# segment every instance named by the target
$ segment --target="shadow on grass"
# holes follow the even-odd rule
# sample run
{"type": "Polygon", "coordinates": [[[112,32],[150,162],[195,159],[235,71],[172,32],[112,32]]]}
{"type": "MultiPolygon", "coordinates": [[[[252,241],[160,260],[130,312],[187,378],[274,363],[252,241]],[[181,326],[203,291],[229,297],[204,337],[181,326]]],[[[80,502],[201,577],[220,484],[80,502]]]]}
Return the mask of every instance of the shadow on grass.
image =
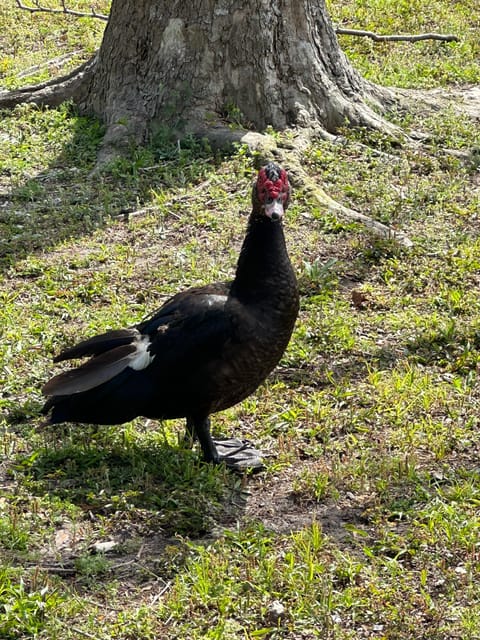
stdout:
{"type": "Polygon", "coordinates": [[[39,496],[54,496],[64,502],[79,506],[83,511],[100,516],[110,516],[124,511],[132,521],[139,514],[149,513],[151,522],[166,535],[182,534],[194,538],[206,534],[218,520],[228,519],[229,506],[225,504],[226,488],[233,479],[224,469],[203,463],[195,452],[169,445],[160,432],[142,433],[128,429],[112,428],[98,429],[76,426],[62,437],[45,434],[46,444],[27,457],[17,460],[17,468],[22,474],[32,493],[39,496]]]}
{"type": "Polygon", "coordinates": [[[96,119],[78,116],[71,105],[65,104],[57,109],[39,109],[25,104],[19,112],[1,112],[0,133],[0,272],[7,270],[18,261],[30,255],[51,249],[66,239],[85,236],[106,225],[111,218],[137,209],[141,203],[151,199],[151,189],[173,188],[201,178],[211,167],[212,153],[202,140],[186,139],[181,148],[171,132],[161,130],[154,135],[148,148],[131,148],[130,157],[117,160],[100,172],[94,172],[97,154],[104,132],[104,126],[96,119]],[[60,150],[53,159],[55,148],[60,150]]]}
{"type": "Polygon", "coordinates": [[[51,248],[63,240],[88,233],[103,223],[104,215],[100,210],[100,202],[93,211],[92,202],[99,197],[99,181],[87,180],[87,174],[93,168],[95,155],[103,135],[103,128],[97,120],[76,117],[69,106],[64,106],[57,110],[24,109],[21,114],[2,112],[4,125],[11,125],[8,136],[3,135],[3,148],[0,152],[0,269],[4,270],[30,253],[51,248]],[[61,151],[54,160],[48,163],[48,168],[37,173],[37,167],[42,165],[42,156],[47,156],[49,144],[56,148],[61,144],[61,151]],[[24,176],[36,174],[29,178],[24,176]]]}
{"type": "Polygon", "coordinates": [[[439,326],[426,329],[408,341],[406,347],[416,360],[423,365],[431,366],[436,365],[449,371],[464,375],[473,375],[478,367],[480,352],[480,327],[467,323],[456,323],[452,318],[439,326]]]}
{"type": "Polygon", "coordinates": [[[380,347],[370,353],[346,352],[341,358],[333,356],[330,351],[315,353],[314,357],[310,360],[300,357],[293,356],[283,363],[271,374],[271,378],[285,383],[292,389],[307,387],[319,389],[332,388],[346,381],[351,381],[365,380],[368,376],[369,371],[374,367],[378,370],[390,370],[394,368],[401,354],[401,348],[380,347]]]}

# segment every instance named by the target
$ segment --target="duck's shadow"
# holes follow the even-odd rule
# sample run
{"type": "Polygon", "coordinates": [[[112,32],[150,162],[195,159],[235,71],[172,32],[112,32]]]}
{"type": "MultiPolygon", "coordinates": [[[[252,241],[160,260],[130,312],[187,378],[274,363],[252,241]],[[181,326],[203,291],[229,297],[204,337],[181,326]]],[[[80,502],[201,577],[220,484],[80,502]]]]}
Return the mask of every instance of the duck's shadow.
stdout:
{"type": "Polygon", "coordinates": [[[144,519],[147,513],[149,521],[169,536],[178,534],[196,538],[206,534],[220,522],[225,523],[238,516],[245,504],[231,497],[238,492],[239,479],[221,466],[217,467],[202,462],[197,452],[169,444],[160,431],[140,434],[131,429],[83,428],[76,426],[61,434],[45,434],[44,447],[31,456],[19,461],[19,467],[32,483],[35,495],[55,497],[64,503],[78,506],[91,517],[107,517],[122,513],[130,519],[144,519]]]}

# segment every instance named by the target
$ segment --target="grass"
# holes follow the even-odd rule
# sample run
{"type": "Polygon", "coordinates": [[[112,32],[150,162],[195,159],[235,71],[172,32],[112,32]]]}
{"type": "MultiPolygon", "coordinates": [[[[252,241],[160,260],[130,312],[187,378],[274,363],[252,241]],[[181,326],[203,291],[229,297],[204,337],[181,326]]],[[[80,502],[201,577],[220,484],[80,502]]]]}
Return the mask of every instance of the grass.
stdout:
{"type": "MultiPolygon", "coordinates": [[[[85,18],[79,19],[73,16],[57,14],[32,13],[16,9],[16,3],[9,0],[0,6],[0,21],[4,33],[9,35],[0,42],[0,77],[4,88],[13,89],[26,84],[32,84],[45,81],[61,73],[67,73],[80,63],[85,61],[95,52],[106,23],[97,19],[85,18]]],[[[110,2],[106,0],[75,0],[66,6],[77,11],[88,13],[93,10],[99,13],[108,13],[110,2]]],[[[45,0],[40,6],[56,9],[61,8],[59,3],[54,0],[45,0]]],[[[34,2],[24,2],[26,6],[35,7],[34,2]]]]}
{"type": "MultiPolygon", "coordinates": [[[[90,176],[103,130],[98,122],[77,115],[70,104],[47,111],[27,105],[2,114],[0,133],[0,634],[1,638],[128,640],[229,638],[441,640],[480,638],[479,559],[479,386],[480,336],[478,286],[480,247],[478,238],[479,166],[448,152],[479,148],[478,124],[451,107],[427,114],[419,106],[393,117],[401,127],[429,133],[428,144],[396,148],[376,133],[346,130],[344,146],[320,142],[305,152],[304,167],[334,198],[407,232],[416,245],[407,253],[313,207],[301,190],[295,193],[286,223],[288,244],[301,287],[301,313],[293,338],[279,368],[255,394],[240,405],[213,417],[216,432],[249,437],[271,453],[264,474],[240,479],[200,463],[197,453],[181,448],[182,423],[175,421],[160,425],[140,419],[119,428],[41,427],[39,389],[52,372],[52,355],[81,336],[134,323],[175,292],[187,286],[230,277],[243,235],[254,168],[243,148],[227,158],[216,155],[205,144],[189,139],[179,148],[160,130],[152,145],[95,177],[90,176]],[[271,613],[276,600],[283,606],[282,614],[271,613]],[[144,214],[127,217],[125,212],[142,209],[144,214]]],[[[460,44],[373,45],[362,40],[341,40],[357,66],[375,81],[406,86],[435,86],[478,81],[478,11],[472,3],[395,3],[395,11],[385,2],[337,3],[331,7],[336,23],[382,31],[453,31],[465,36],[460,44]]],[[[19,13],[12,5],[0,8],[0,25],[6,37],[1,61],[4,87],[47,78],[50,69],[19,79],[20,70],[77,49],[84,60],[96,46],[103,23],[19,13]]]]}
{"type": "Polygon", "coordinates": [[[480,18],[475,0],[462,0],[453,7],[441,0],[434,0],[427,4],[421,1],[369,0],[354,3],[343,0],[339,2],[326,2],[335,22],[340,27],[373,31],[380,35],[433,33],[454,34],[460,41],[448,43],[430,39],[415,43],[399,42],[376,43],[369,38],[358,38],[344,35],[338,36],[341,46],[357,68],[370,80],[386,85],[415,88],[430,88],[461,83],[478,83],[480,79],[478,31],[480,27],[480,18]]]}

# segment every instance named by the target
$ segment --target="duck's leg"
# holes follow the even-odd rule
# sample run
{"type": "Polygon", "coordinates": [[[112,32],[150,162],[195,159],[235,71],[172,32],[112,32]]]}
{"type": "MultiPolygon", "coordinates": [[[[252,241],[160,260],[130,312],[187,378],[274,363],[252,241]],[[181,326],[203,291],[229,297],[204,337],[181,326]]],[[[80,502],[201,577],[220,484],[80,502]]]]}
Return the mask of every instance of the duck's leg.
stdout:
{"type": "Polygon", "coordinates": [[[200,419],[187,418],[185,440],[191,447],[196,438],[199,440],[205,462],[223,463],[228,467],[239,471],[249,469],[261,470],[264,466],[262,461],[261,452],[253,447],[248,441],[243,441],[237,438],[225,439],[212,439],[210,431],[210,421],[209,417],[200,419]]]}
{"type": "Polygon", "coordinates": [[[210,420],[208,416],[207,417],[199,418],[188,417],[186,423],[186,429],[185,440],[191,447],[197,438],[199,440],[205,462],[212,463],[219,463],[219,457],[213,440],[210,433],[210,420]]]}

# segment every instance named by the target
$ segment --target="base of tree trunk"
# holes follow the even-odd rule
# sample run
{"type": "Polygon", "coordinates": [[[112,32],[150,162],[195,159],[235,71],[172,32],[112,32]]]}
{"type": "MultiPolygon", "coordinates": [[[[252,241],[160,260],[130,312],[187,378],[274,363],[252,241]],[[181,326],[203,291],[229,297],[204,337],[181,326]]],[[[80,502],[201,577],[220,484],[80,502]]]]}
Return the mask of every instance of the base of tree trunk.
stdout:
{"type": "MultiPolygon", "coordinates": [[[[55,107],[71,99],[82,114],[91,115],[91,109],[87,97],[96,72],[98,58],[95,54],[92,58],[68,74],[37,85],[27,86],[17,90],[0,92],[0,109],[11,109],[19,104],[28,103],[40,106],[55,107]]],[[[273,138],[254,131],[248,131],[236,125],[230,125],[212,110],[206,118],[204,110],[201,114],[193,112],[191,119],[182,130],[174,132],[179,139],[187,135],[192,135],[207,139],[214,149],[226,149],[239,142],[246,144],[253,151],[257,151],[263,145],[271,146],[273,138]]],[[[148,144],[150,134],[148,121],[139,113],[131,112],[127,122],[124,118],[107,124],[103,141],[98,153],[97,170],[117,158],[125,156],[136,145],[148,144]]],[[[362,100],[350,101],[343,100],[341,105],[337,105],[336,120],[355,126],[376,130],[399,140],[406,138],[400,129],[386,120],[362,100]]],[[[299,109],[297,121],[293,123],[293,130],[300,131],[310,139],[315,137],[333,141],[338,137],[335,132],[326,128],[325,123],[318,121],[305,110],[299,109]]],[[[391,90],[368,84],[370,101],[373,102],[379,112],[385,110],[386,106],[396,104],[398,96],[391,90]]]]}
{"type": "Polygon", "coordinates": [[[339,46],[324,0],[300,2],[277,0],[222,0],[216,3],[198,0],[182,3],[165,0],[114,0],[101,46],[95,57],[78,71],[36,87],[28,87],[8,95],[0,93],[0,106],[11,106],[17,100],[57,106],[64,99],[73,99],[81,112],[97,116],[105,123],[106,132],[98,160],[99,167],[137,144],[148,143],[149,135],[163,127],[180,138],[187,133],[213,138],[217,124],[220,128],[228,119],[249,129],[264,131],[270,126],[277,131],[293,128],[312,131],[325,138],[346,124],[380,130],[393,136],[400,135],[399,130],[381,116],[386,102],[392,100],[391,92],[371,84],[362,78],[351,65],[339,46]]]}
{"type": "Polygon", "coordinates": [[[264,131],[269,127],[281,131],[289,128],[316,129],[319,134],[333,133],[346,124],[380,130],[398,136],[400,131],[382,117],[385,102],[392,98],[388,90],[375,87],[362,78],[351,65],[340,47],[324,1],[246,0],[240,4],[237,0],[174,2],[167,0],[114,0],[99,52],[95,73],[79,100],[80,109],[101,117],[106,126],[106,136],[98,159],[102,164],[134,144],[144,144],[155,130],[164,128],[180,138],[186,134],[208,135],[212,126],[230,121],[256,131],[264,131]]]}
{"type": "MultiPolygon", "coordinates": [[[[204,119],[191,122],[184,132],[207,139],[213,148],[225,150],[239,144],[246,145],[258,158],[260,162],[275,161],[287,167],[294,186],[303,188],[318,205],[343,218],[363,224],[377,236],[386,240],[390,240],[404,247],[411,247],[413,243],[407,236],[337,202],[328,196],[303,170],[300,159],[307,146],[315,139],[322,138],[330,140],[337,139],[335,134],[326,130],[323,124],[303,114],[301,125],[289,130],[293,136],[284,136],[288,143],[279,144],[271,135],[229,126],[224,122],[211,120],[206,127],[204,119]]],[[[73,100],[81,112],[89,112],[84,103],[86,90],[91,84],[96,69],[97,57],[95,56],[70,73],[47,82],[0,94],[0,108],[12,108],[19,104],[25,103],[55,107],[68,100],[73,100]]],[[[117,158],[126,156],[133,146],[147,141],[147,125],[144,121],[134,122],[130,119],[129,126],[118,122],[110,124],[107,128],[98,155],[94,172],[99,172],[107,164],[117,158]]],[[[344,108],[345,117],[356,125],[375,129],[398,138],[404,137],[401,130],[391,124],[360,101],[344,108]]],[[[372,86],[377,104],[381,104],[380,97],[390,102],[394,102],[394,93],[372,86]]]]}

